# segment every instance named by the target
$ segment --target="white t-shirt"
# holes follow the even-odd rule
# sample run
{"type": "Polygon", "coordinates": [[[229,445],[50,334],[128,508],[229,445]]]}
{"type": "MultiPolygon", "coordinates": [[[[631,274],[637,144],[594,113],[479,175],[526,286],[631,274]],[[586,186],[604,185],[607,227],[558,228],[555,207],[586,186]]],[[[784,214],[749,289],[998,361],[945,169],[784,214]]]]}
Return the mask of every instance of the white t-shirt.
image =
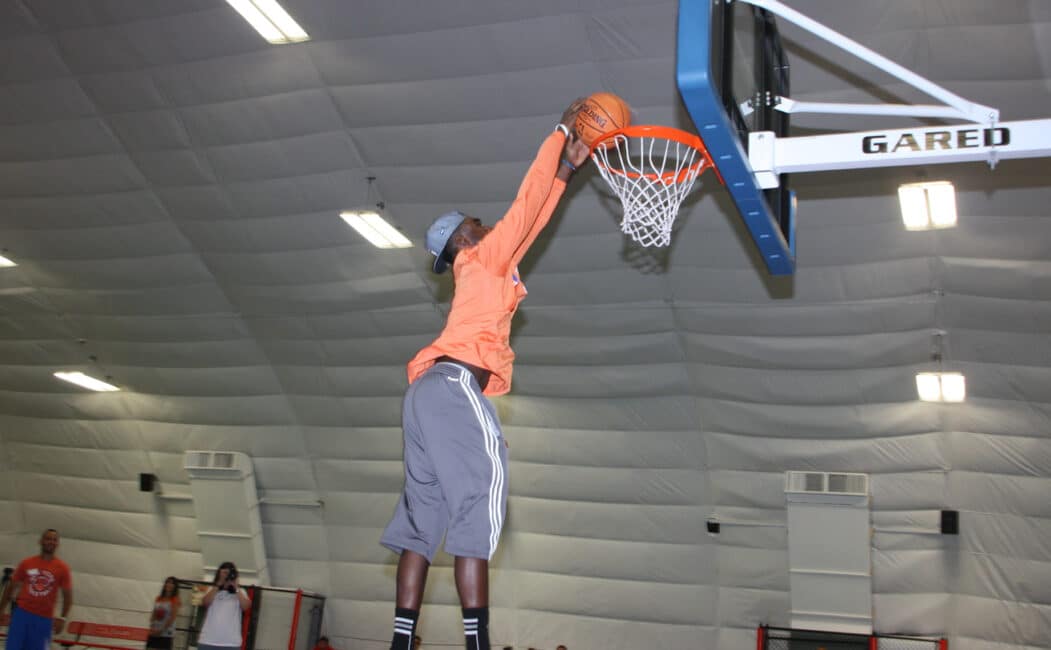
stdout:
{"type": "MultiPolygon", "coordinates": [[[[221,589],[216,595],[208,607],[204,624],[201,630],[198,641],[201,644],[240,647],[242,643],[241,631],[242,611],[238,595],[221,589]]],[[[241,593],[247,597],[246,593],[242,588],[241,593]]]]}

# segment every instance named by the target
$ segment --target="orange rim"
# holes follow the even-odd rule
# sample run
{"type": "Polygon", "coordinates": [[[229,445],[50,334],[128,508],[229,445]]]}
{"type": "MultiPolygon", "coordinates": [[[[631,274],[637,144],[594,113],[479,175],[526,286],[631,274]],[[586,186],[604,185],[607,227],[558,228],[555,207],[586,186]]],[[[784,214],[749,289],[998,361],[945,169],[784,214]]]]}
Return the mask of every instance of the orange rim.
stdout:
{"type": "Polygon", "coordinates": [[[606,149],[608,142],[620,135],[630,138],[648,138],[670,140],[692,148],[697,151],[700,157],[698,161],[677,173],[667,172],[662,174],[648,173],[643,174],[612,168],[598,160],[595,161],[612,173],[634,179],[644,177],[667,184],[684,182],[693,177],[701,176],[708,168],[713,168],[721,184],[724,182],[702,140],[699,136],[671,127],[656,125],[632,125],[604,134],[592,144],[590,149],[592,153],[599,148],[606,149]]]}

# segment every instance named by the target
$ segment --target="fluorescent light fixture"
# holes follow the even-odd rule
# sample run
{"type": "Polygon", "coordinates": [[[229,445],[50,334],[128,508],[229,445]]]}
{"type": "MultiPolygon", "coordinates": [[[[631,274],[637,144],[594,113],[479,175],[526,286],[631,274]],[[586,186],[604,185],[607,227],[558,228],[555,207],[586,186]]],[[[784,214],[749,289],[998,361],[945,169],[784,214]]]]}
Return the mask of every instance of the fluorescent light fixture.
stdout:
{"type": "Polygon", "coordinates": [[[281,44],[306,41],[311,38],[275,0],[226,0],[230,5],[254,28],[271,44],[281,44]]]}
{"type": "Polygon", "coordinates": [[[943,373],[941,377],[941,388],[943,400],[947,402],[964,402],[966,395],[965,377],[960,373],[943,373]]]}
{"type": "Polygon", "coordinates": [[[926,193],[923,188],[913,185],[901,185],[898,192],[903,222],[907,230],[922,230],[930,228],[926,202],[926,193]]]}
{"type": "Polygon", "coordinates": [[[954,187],[951,182],[943,181],[944,182],[929,183],[927,187],[928,202],[930,207],[930,218],[932,226],[936,228],[954,227],[957,222],[957,216],[954,187]]]}
{"type": "Polygon", "coordinates": [[[373,210],[353,210],[340,213],[341,218],[367,240],[375,246],[382,249],[399,248],[408,248],[413,245],[404,235],[384,220],[379,213],[373,210]]]}
{"type": "Polygon", "coordinates": [[[53,373],[55,377],[93,391],[108,392],[119,391],[119,388],[100,380],[96,379],[78,371],[60,371],[53,373]]]}
{"type": "Polygon", "coordinates": [[[899,186],[899,198],[903,221],[907,230],[923,230],[952,227],[956,225],[957,217],[954,186],[948,181],[930,182],[906,184],[899,186]]]}
{"type": "Polygon", "coordinates": [[[965,377],[960,373],[953,372],[949,373],[917,373],[916,378],[917,391],[921,401],[963,402],[966,396],[965,377]]]}
{"type": "Polygon", "coordinates": [[[916,377],[917,390],[920,400],[925,401],[941,401],[941,387],[940,380],[937,373],[918,373],[916,377]]]}
{"type": "Polygon", "coordinates": [[[0,256],[0,268],[7,267],[13,267],[18,265],[15,262],[3,256],[0,256]]]}

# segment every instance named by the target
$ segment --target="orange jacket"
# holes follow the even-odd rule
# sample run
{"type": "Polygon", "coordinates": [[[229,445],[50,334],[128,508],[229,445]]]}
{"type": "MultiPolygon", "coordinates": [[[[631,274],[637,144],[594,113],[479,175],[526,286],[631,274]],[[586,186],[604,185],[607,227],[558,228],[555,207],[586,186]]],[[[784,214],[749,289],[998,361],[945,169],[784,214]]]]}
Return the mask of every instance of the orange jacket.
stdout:
{"type": "Polygon", "coordinates": [[[527,173],[508,212],[477,245],[458,252],[452,268],[455,285],[451,308],[444,329],[432,343],[417,353],[407,366],[408,378],[410,383],[432,366],[437,357],[446,355],[486,369],[492,373],[484,394],[501,396],[510,390],[514,357],[509,342],[512,317],[527,292],[517,270],[517,265],[552,215],[565,190],[565,183],[555,178],[566,137],[558,129],[545,140],[527,173]]]}

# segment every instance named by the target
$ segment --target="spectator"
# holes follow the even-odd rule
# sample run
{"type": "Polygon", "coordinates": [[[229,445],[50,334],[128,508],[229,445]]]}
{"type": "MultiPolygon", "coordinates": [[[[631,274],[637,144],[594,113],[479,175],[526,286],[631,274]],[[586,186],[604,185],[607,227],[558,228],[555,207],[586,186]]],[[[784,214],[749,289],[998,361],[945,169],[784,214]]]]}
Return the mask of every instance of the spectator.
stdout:
{"type": "Polygon", "coordinates": [[[10,567],[4,567],[2,580],[0,580],[0,584],[1,582],[3,587],[2,593],[8,595],[7,597],[9,598],[10,587],[10,583],[14,569],[10,567]]]}
{"type": "Polygon", "coordinates": [[[242,614],[251,607],[251,603],[245,591],[240,587],[237,569],[233,562],[224,562],[217,569],[213,583],[201,602],[207,609],[205,620],[201,630],[198,642],[198,650],[228,650],[242,647],[242,614]]]}
{"type": "Polygon", "coordinates": [[[418,635],[414,635],[413,640],[413,647],[412,645],[413,650],[419,650],[422,646],[422,638],[418,635]]]}
{"type": "Polygon", "coordinates": [[[171,650],[175,631],[175,621],[180,605],[177,580],[174,576],[169,576],[165,581],[159,596],[155,600],[154,606],[150,617],[149,632],[146,647],[161,650],[171,650]]]}
{"type": "Polygon", "coordinates": [[[10,601],[14,601],[6,645],[6,650],[34,650],[49,648],[52,634],[61,634],[73,602],[71,572],[67,564],[54,555],[60,543],[59,533],[53,529],[47,529],[40,538],[40,554],[22,559],[15,571],[8,586],[0,598],[0,615],[4,611],[10,601]],[[62,595],[62,615],[54,618],[54,607],[60,591],[62,595]]]}

